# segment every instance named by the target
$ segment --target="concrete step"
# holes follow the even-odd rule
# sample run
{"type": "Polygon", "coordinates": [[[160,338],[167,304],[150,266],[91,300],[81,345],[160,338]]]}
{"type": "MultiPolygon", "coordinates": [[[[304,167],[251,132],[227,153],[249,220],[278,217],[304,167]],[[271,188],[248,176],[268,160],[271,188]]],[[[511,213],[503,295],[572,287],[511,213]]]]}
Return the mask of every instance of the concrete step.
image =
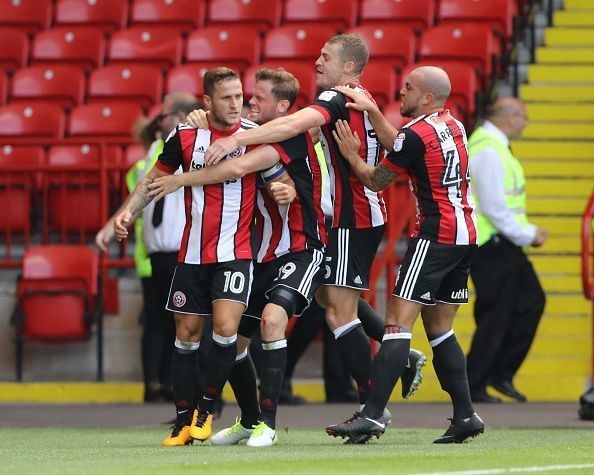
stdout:
{"type": "Polygon", "coordinates": [[[538,179],[534,178],[526,181],[526,189],[528,197],[547,197],[556,196],[558,197],[589,198],[592,192],[594,185],[590,179],[577,179],[573,180],[553,179],[538,179]]]}
{"type": "MultiPolygon", "coordinates": [[[[560,140],[594,140],[594,124],[586,122],[575,123],[555,122],[540,122],[530,121],[522,133],[522,137],[529,139],[549,139],[553,137],[560,140]]],[[[594,95],[594,87],[592,92],[594,95]]]]}
{"type": "MultiPolygon", "coordinates": [[[[550,161],[523,161],[523,165],[526,176],[530,179],[533,177],[563,177],[567,178],[572,177],[594,177],[594,158],[591,162],[583,161],[564,161],[561,163],[550,161]]],[[[580,204],[580,209],[583,211],[584,204],[580,204]]]]}
{"type": "Polygon", "coordinates": [[[567,235],[569,234],[577,236],[581,231],[581,217],[572,217],[564,216],[560,217],[554,216],[535,216],[530,219],[533,224],[546,228],[549,232],[549,234],[556,235],[567,235]]]}
{"type": "Polygon", "coordinates": [[[558,48],[536,47],[536,62],[540,64],[594,64],[594,48],[590,47],[558,48]]]}
{"type": "Polygon", "coordinates": [[[530,259],[537,273],[542,274],[557,274],[574,275],[579,276],[581,271],[581,261],[579,256],[572,256],[530,255],[530,259]]]}
{"type": "MultiPolygon", "coordinates": [[[[542,83],[545,84],[567,84],[574,83],[591,84],[594,76],[594,65],[573,65],[539,64],[530,64],[528,67],[528,81],[532,84],[542,83]]],[[[534,119],[533,115],[529,115],[530,119],[534,119]]]]}
{"type": "MultiPolygon", "coordinates": [[[[526,106],[528,116],[531,122],[555,122],[560,121],[575,122],[579,123],[584,122],[594,122],[594,104],[582,103],[563,104],[551,103],[527,103],[526,106]]],[[[536,66],[543,69],[548,68],[565,68],[562,66],[550,66],[532,65],[529,67],[536,66]]],[[[594,78],[594,67],[585,66],[585,68],[591,69],[591,78],[594,78]]],[[[576,66],[567,66],[567,68],[579,68],[576,66]]]]}
{"type": "Polygon", "coordinates": [[[563,0],[563,8],[568,11],[577,10],[594,10],[594,5],[591,0],[563,0]]]}
{"type": "Polygon", "coordinates": [[[556,160],[554,161],[567,160],[582,160],[591,161],[594,156],[594,142],[590,141],[566,141],[544,140],[540,141],[534,140],[520,140],[518,141],[512,141],[511,147],[517,157],[521,159],[556,160]]]}
{"type": "Polygon", "coordinates": [[[539,198],[528,197],[527,208],[528,214],[529,216],[541,214],[542,215],[550,214],[561,215],[581,215],[585,207],[586,202],[584,199],[576,198],[566,198],[562,199],[554,197],[550,198],[541,197],[539,198]]]}
{"type": "Polygon", "coordinates": [[[549,28],[546,28],[544,32],[545,46],[552,47],[564,47],[571,46],[582,47],[589,46],[594,47],[594,28],[570,28],[553,27],[549,28]]]}
{"type": "MultiPolygon", "coordinates": [[[[560,86],[538,85],[524,84],[520,85],[519,96],[522,100],[529,102],[551,102],[555,103],[562,102],[583,102],[594,101],[594,86],[588,85],[560,86]]],[[[594,48],[591,53],[594,55],[594,48]]]]}
{"type": "Polygon", "coordinates": [[[594,9],[589,9],[587,10],[560,10],[553,13],[553,24],[557,27],[594,27],[594,9]]]}
{"type": "Polygon", "coordinates": [[[554,235],[550,236],[543,247],[539,248],[539,252],[543,254],[553,255],[560,254],[572,254],[579,255],[581,252],[581,243],[580,236],[574,233],[573,235],[563,236],[554,235]]]}

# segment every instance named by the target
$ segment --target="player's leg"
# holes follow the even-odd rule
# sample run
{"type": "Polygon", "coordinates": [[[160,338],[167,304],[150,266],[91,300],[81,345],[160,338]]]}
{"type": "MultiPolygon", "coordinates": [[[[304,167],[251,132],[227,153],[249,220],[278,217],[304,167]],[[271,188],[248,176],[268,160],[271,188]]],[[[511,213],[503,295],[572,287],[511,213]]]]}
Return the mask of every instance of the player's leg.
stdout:
{"type": "Polygon", "coordinates": [[[209,438],[212,432],[212,416],[214,401],[221,393],[234,364],[237,353],[237,333],[241,317],[246,307],[250,292],[252,281],[252,262],[247,260],[240,260],[211,265],[210,288],[212,298],[213,320],[212,346],[207,358],[203,392],[198,404],[198,417],[196,423],[192,424],[190,432],[193,438],[203,441],[209,438]]]}
{"type": "Polygon", "coordinates": [[[178,264],[172,280],[169,296],[167,303],[167,309],[174,312],[176,331],[172,368],[172,377],[173,395],[176,408],[176,421],[171,435],[162,444],[168,446],[183,445],[193,442],[189,433],[196,403],[196,389],[199,379],[198,351],[202,334],[203,319],[201,315],[210,314],[210,306],[205,304],[204,294],[200,280],[200,271],[199,266],[190,266],[186,264],[178,264]]]}

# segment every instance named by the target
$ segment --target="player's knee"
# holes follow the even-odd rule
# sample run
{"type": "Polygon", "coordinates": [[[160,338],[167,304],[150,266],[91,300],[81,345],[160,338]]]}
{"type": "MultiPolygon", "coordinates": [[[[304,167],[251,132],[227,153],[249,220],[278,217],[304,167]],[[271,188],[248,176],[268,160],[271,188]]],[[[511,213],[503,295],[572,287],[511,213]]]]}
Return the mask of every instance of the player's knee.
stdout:
{"type": "Polygon", "coordinates": [[[234,322],[226,320],[227,321],[221,321],[213,323],[213,332],[220,336],[227,337],[234,336],[237,332],[237,326],[234,322]]]}

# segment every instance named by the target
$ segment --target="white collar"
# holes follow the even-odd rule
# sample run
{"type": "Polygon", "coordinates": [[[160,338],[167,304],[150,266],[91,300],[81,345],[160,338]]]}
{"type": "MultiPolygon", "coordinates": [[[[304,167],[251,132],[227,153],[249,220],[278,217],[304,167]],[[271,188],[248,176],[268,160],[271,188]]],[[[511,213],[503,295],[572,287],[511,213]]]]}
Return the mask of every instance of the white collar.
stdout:
{"type": "Polygon", "coordinates": [[[510,142],[508,137],[494,124],[490,121],[486,119],[482,125],[483,126],[484,130],[494,135],[498,138],[507,146],[509,146],[510,142]]]}

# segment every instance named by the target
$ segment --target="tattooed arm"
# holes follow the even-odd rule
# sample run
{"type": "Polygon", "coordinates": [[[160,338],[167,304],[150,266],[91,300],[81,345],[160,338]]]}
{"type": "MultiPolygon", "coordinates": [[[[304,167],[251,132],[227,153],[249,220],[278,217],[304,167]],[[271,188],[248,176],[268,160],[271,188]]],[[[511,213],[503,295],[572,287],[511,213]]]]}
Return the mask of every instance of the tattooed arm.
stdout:
{"type": "Polygon", "coordinates": [[[115,216],[114,223],[114,234],[117,240],[127,239],[128,233],[127,227],[130,226],[143,209],[153,200],[153,196],[149,196],[149,190],[148,185],[157,178],[168,174],[154,166],[149,172],[138,184],[126,201],[121,211],[115,216]]]}
{"type": "Polygon", "coordinates": [[[365,187],[373,191],[380,191],[386,188],[397,178],[399,174],[380,164],[375,167],[368,166],[366,162],[359,157],[359,152],[361,145],[357,132],[353,134],[349,126],[348,122],[340,120],[336,124],[336,130],[333,131],[334,138],[339,146],[342,156],[347,160],[353,172],[365,187]]]}

